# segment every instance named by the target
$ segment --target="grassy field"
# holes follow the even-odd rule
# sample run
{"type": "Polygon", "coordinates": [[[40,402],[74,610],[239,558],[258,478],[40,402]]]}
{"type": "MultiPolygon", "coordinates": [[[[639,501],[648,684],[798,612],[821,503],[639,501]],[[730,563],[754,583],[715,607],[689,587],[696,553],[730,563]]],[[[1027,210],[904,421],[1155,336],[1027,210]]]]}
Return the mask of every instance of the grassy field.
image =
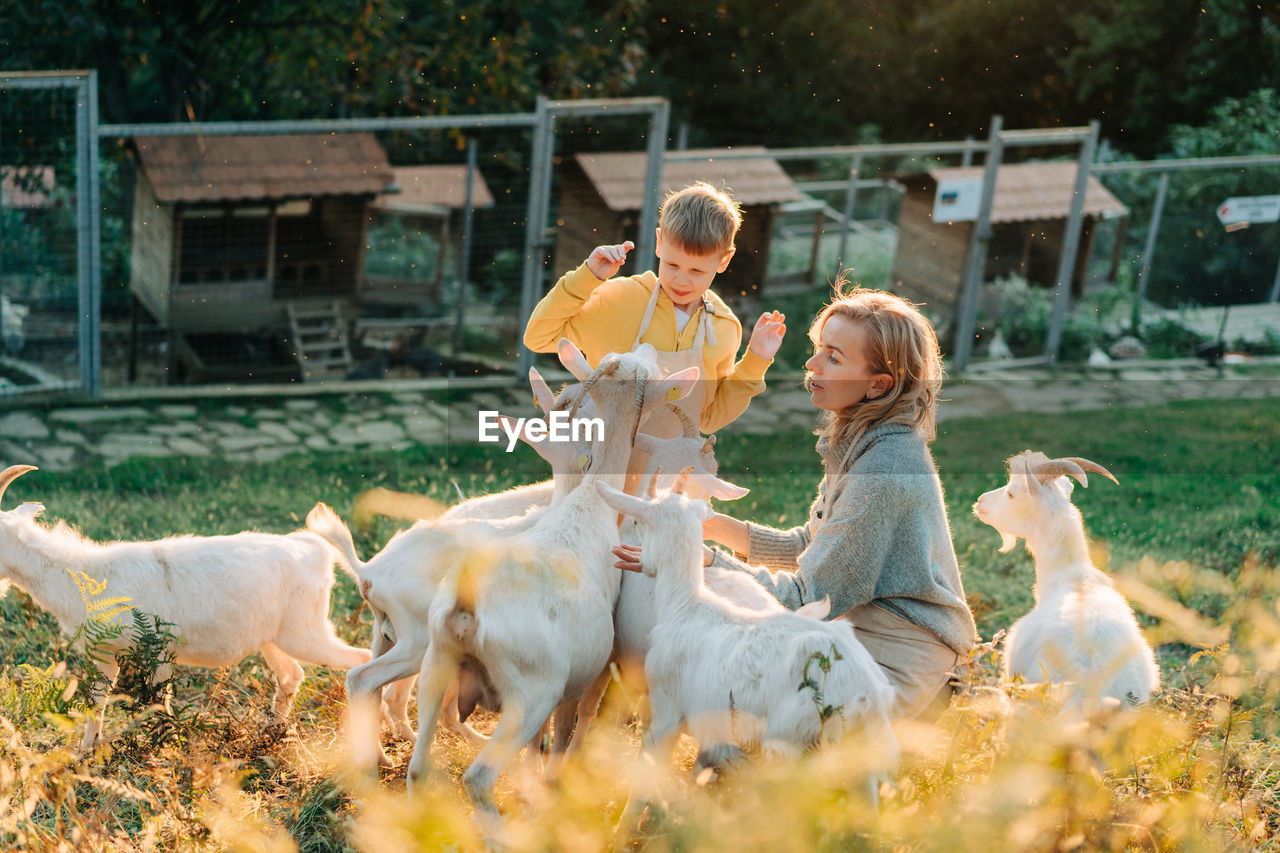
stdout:
{"type": "MultiPolygon", "coordinates": [[[[1280,849],[1280,625],[1276,568],[1280,555],[1280,409],[1273,401],[1185,402],[1155,408],[946,421],[935,447],[967,591],[984,640],[989,641],[1030,607],[1032,570],[1024,549],[998,555],[999,536],[971,515],[976,496],[1003,481],[1003,459],[1025,448],[1092,458],[1118,474],[1119,487],[1098,477],[1074,494],[1098,554],[1133,597],[1158,652],[1167,689],[1153,706],[1103,730],[1072,727],[1052,715],[1041,691],[999,684],[991,645],[980,649],[967,687],[936,727],[903,732],[904,772],[875,817],[849,792],[857,778],[857,744],[785,764],[761,763],[711,787],[673,778],[668,809],[632,842],[650,849],[1280,849]]],[[[108,715],[109,746],[88,757],[73,754],[76,700],[58,697],[78,670],[51,618],[19,592],[0,601],[0,846],[34,849],[471,849],[478,843],[455,781],[473,754],[448,736],[436,738],[441,780],[430,797],[410,807],[402,799],[407,744],[391,748],[402,765],[375,786],[344,774],[341,758],[342,674],[311,670],[291,728],[275,724],[268,715],[273,679],[256,657],[228,670],[182,672],[171,718],[152,711],[132,720],[117,708],[108,715]]],[[[319,499],[349,518],[356,495],[375,485],[453,500],[453,480],[471,495],[542,477],[543,465],[527,448],[503,458],[455,447],[421,448],[398,454],[324,454],[250,466],[207,460],[138,460],[110,469],[28,474],[9,488],[4,506],[35,499],[91,537],[141,539],[171,534],[293,529],[319,499]]],[[[632,772],[637,729],[630,697],[614,690],[581,762],[572,762],[552,792],[506,777],[500,790],[510,816],[506,844],[514,849],[596,849],[607,845],[632,772]]],[[[753,490],[731,512],[786,527],[804,519],[817,477],[812,435],[796,431],[768,436],[723,436],[717,448],[724,476],[753,490]]],[[[351,642],[367,644],[368,618],[351,583],[342,576],[333,603],[334,622],[351,642]]],[[[403,523],[380,517],[357,531],[357,549],[369,555],[403,523]]]]}

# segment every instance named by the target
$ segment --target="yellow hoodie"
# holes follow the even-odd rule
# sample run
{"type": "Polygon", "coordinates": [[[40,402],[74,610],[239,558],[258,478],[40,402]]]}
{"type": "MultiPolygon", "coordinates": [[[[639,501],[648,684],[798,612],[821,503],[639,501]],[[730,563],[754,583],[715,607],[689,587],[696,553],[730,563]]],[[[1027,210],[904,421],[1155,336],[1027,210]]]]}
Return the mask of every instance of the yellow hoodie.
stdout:
{"type": "MultiPolygon", "coordinates": [[[[563,276],[534,309],[524,335],[524,344],[534,352],[555,352],[561,337],[567,337],[577,345],[594,368],[608,352],[629,352],[639,331],[645,309],[659,278],[651,271],[601,282],[584,264],[563,276]]],[[[652,344],[659,352],[675,352],[692,347],[702,312],[710,305],[715,342],[703,344],[702,379],[708,383],[699,425],[703,433],[713,433],[743,414],[751,398],[765,389],[764,373],[772,362],[748,351],[735,363],[743,332],[739,321],[719,296],[709,289],[682,332],[677,332],[675,307],[665,292],[659,294],[653,317],[641,342],[652,344]]]]}

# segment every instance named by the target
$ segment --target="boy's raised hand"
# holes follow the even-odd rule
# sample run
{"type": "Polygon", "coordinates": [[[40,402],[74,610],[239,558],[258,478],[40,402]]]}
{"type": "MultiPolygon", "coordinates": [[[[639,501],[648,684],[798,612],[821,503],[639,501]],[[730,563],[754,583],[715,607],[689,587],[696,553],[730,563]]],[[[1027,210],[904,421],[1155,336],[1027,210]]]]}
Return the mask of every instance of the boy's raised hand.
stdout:
{"type": "Polygon", "coordinates": [[[627,241],[621,244],[600,246],[593,250],[586,261],[587,268],[598,278],[602,280],[608,280],[614,276],[625,262],[627,253],[635,247],[633,241],[627,241]]]}
{"type": "Polygon", "coordinates": [[[766,359],[772,359],[776,354],[780,346],[786,331],[785,320],[785,315],[775,310],[761,314],[752,332],[749,343],[749,350],[759,356],[766,359]]]}

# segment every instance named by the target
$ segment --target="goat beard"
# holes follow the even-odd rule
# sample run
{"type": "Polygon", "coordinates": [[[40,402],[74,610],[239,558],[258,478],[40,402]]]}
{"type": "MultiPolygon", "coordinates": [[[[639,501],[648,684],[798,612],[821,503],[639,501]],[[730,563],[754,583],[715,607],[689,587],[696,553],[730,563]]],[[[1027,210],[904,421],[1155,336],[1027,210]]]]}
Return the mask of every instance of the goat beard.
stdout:
{"type": "Polygon", "coordinates": [[[1018,537],[1002,531],[998,531],[1001,537],[1001,546],[998,551],[1001,553],[1006,553],[1012,550],[1016,545],[1018,541],[1018,537]]]}

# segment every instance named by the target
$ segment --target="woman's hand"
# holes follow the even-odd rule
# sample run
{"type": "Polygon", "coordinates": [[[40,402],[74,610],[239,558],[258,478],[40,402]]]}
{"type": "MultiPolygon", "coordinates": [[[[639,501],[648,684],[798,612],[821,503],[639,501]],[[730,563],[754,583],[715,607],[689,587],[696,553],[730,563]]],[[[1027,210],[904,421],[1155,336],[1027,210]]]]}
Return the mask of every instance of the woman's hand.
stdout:
{"type": "Polygon", "coordinates": [[[614,564],[617,569],[639,573],[643,571],[640,562],[641,547],[625,544],[621,544],[612,548],[612,552],[618,559],[614,564]]]}
{"type": "MultiPolygon", "coordinates": [[[[612,548],[612,553],[619,558],[614,564],[616,568],[627,571],[638,572],[643,572],[641,565],[641,547],[627,544],[621,544],[612,548]]],[[[710,565],[714,559],[715,553],[713,549],[704,544],[703,549],[703,567],[710,565]]]]}

